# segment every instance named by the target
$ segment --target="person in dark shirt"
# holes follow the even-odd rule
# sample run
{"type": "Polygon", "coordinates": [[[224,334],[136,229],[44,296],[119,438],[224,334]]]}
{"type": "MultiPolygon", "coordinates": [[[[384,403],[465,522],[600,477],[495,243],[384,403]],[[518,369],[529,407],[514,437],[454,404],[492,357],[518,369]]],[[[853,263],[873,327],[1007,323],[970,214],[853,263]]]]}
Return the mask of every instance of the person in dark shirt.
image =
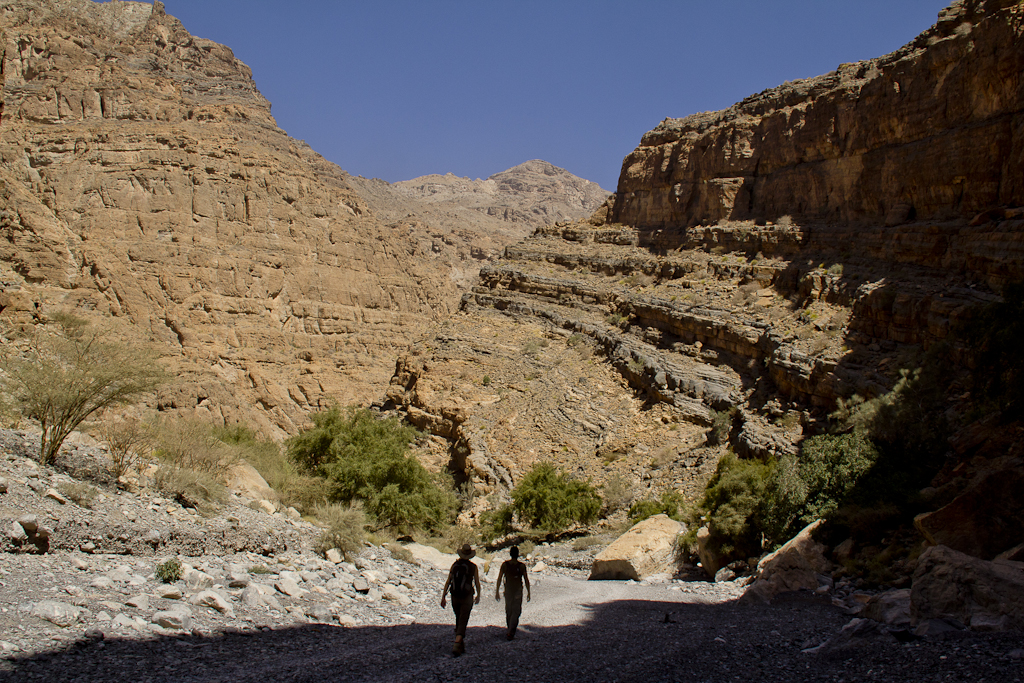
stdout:
{"type": "Polygon", "coordinates": [[[451,589],[452,607],[456,617],[456,635],[452,650],[453,655],[457,656],[462,654],[465,650],[464,640],[469,617],[474,603],[474,585],[475,587],[475,603],[479,604],[481,591],[478,567],[471,559],[475,556],[475,552],[469,544],[464,544],[458,552],[459,558],[452,566],[447,579],[444,585],[440,604],[442,608],[446,606],[446,596],[451,589]]]}
{"type": "Polygon", "coordinates": [[[501,585],[503,580],[505,584],[505,599],[506,621],[507,628],[506,639],[511,641],[515,636],[522,609],[523,588],[525,583],[527,603],[531,600],[530,589],[530,582],[525,564],[518,560],[519,552],[518,547],[514,546],[510,549],[510,559],[504,562],[501,566],[497,580],[495,600],[500,600],[501,585]]]}

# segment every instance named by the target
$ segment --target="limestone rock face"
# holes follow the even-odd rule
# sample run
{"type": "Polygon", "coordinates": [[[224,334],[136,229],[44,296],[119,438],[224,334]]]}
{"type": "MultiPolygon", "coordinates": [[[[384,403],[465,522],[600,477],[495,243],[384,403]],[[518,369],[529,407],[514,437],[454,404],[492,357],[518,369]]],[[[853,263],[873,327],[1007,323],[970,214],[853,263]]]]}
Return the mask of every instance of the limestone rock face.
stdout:
{"type": "Polygon", "coordinates": [[[370,402],[388,381],[396,351],[420,326],[453,310],[459,294],[450,262],[421,258],[416,226],[386,230],[349,185],[342,171],[278,128],[246,65],[236,59],[229,48],[191,36],[160,4],[71,2],[13,0],[2,7],[5,32],[3,119],[0,133],[0,278],[5,316],[24,325],[62,307],[122,320],[145,342],[156,343],[179,380],[158,397],[159,408],[227,421],[244,420],[275,436],[294,431],[309,411],[331,402],[370,402]]]}
{"type": "Polygon", "coordinates": [[[678,535],[684,529],[683,525],[663,514],[659,514],[642,521],[635,525],[594,558],[589,580],[641,580],[651,575],[664,571],[671,561],[678,535]]]}
{"type": "Polygon", "coordinates": [[[934,546],[925,550],[919,559],[911,590],[911,616],[915,623],[931,619],[953,619],[975,630],[1004,630],[1010,628],[1024,628],[1024,563],[1005,560],[987,561],[972,557],[943,546],[934,546]]]}
{"type": "Polygon", "coordinates": [[[1024,138],[1022,132],[1024,53],[1018,48],[1019,6],[1011,0],[958,0],[940,14],[938,23],[898,51],[876,59],[843,65],[828,75],[792,82],[758,93],[725,110],[665,120],[642,138],[640,146],[624,160],[614,205],[606,212],[610,222],[661,228],[757,218],[772,220],[785,216],[834,221],[864,221],[894,225],[916,219],[969,218],[992,207],[1017,203],[1024,189],[1024,138]]]}

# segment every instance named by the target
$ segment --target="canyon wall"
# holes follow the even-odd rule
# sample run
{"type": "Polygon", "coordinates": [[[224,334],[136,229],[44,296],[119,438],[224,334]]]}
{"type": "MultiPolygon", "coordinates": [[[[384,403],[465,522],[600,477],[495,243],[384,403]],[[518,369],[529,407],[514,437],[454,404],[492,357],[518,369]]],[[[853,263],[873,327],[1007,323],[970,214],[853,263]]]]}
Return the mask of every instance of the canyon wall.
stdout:
{"type": "Polygon", "coordinates": [[[434,248],[424,226],[385,227],[346,181],[345,173],[279,128],[245,65],[225,46],[194,37],[158,3],[17,0],[0,3],[6,37],[3,47],[3,116],[0,125],[0,308],[6,320],[27,325],[62,307],[115,320],[128,340],[156,344],[178,378],[156,400],[160,409],[250,423],[275,436],[294,431],[309,411],[333,401],[368,402],[379,396],[394,366],[394,356],[420,328],[454,310],[460,293],[451,273],[459,258],[434,248]]]}
{"type": "Polygon", "coordinates": [[[936,220],[970,218],[993,207],[1018,204],[1024,192],[1024,36],[1024,8],[1015,0],[959,0],[941,13],[937,23],[900,50],[873,60],[840,65],[836,71],[819,77],[790,82],[752,96],[723,111],[667,119],[643,136],[639,147],[625,158],[610,221],[645,227],[683,227],[725,220],[778,220],[782,215],[805,221],[853,222],[895,225],[916,219],[936,220]]]}

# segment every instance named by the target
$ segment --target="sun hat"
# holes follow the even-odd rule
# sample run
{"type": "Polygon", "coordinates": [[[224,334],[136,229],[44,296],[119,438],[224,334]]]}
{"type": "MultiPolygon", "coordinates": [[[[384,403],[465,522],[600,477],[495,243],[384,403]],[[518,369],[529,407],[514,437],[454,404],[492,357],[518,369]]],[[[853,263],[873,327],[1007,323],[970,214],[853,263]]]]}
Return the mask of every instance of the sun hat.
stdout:
{"type": "Polygon", "coordinates": [[[466,543],[457,551],[459,556],[464,559],[469,559],[475,556],[475,552],[470,544],[466,543]]]}

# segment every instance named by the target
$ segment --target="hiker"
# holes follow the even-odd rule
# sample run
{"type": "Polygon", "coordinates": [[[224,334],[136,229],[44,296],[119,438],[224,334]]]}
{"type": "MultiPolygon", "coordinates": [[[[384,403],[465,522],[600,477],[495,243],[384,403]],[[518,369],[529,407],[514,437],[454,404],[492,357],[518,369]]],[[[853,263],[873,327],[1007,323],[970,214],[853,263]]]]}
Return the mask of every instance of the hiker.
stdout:
{"type": "Polygon", "coordinates": [[[475,602],[479,604],[481,591],[478,567],[471,559],[475,556],[475,552],[467,542],[458,551],[459,559],[454,562],[444,585],[440,604],[442,608],[446,606],[446,596],[451,588],[452,607],[456,617],[455,640],[452,650],[454,656],[458,656],[465,651],[464,640],[467,624],[474,602],[474,584],[475,586],[475,602]]]}
{"type": "Polygon", "coordinates": [[[513,546],[510,550],[510,558],[501,565],[497,581],[495,598],[500,601],[500,593],[503,577],[505,582],[505,605],[507,630],[506,639],[510,640],[514,639],[522,609],[523,586],[525,582],[528,603],[531,599],[530,592],[530,583],[525,564],[518,560],[519,550],[517,546],[513,546]]]}

